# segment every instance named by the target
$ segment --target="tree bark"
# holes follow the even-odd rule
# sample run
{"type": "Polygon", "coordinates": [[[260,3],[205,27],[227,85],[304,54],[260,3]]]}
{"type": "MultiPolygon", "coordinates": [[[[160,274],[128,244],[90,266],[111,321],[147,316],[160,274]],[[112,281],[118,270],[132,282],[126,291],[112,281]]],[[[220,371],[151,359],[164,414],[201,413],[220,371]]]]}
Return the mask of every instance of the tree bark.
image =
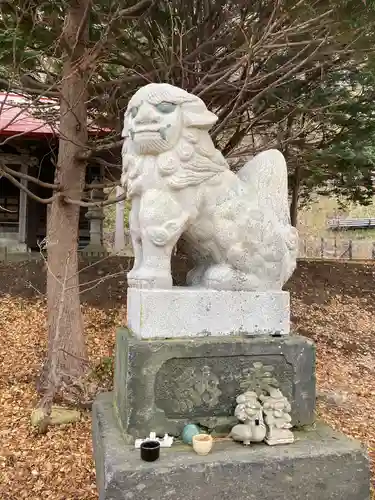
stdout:
{"type": "MultiPolygon", "coordinates": [[[[40,378],[39,389],[54,395],[62,383],[71,381],[83,375],[88,367],[79,294],[78,255],[78,245],[80,206],[64,202],[63,197],[58,197],[52,204],[49,213],[47,228],[47,251],[48,255],[47,294],[48,316],[48,353],[40,378]]],[[[65,50],[60,101],[60,134],[58,160],[55,175],[55,182],[59,184],[64,195],[73,199],[80,199],[85,183],[86,162],[78,159],[78,154],[86,149],[88,140],[87,123],[86,94],[87,82],[86,75],[79,69],[79,62],[84,55],[88,32],[87,14],[91,0],[71,0],[66,13],[63,37],[63,46],[65,50]]]]}
{"type": "Polygon", "coordinates": [[[292,191],[291,201],[290,208],[290,214],[291,222],[292,226],[296,227],[298,220],[298,209],[299,193],[301,181],[301,169],[299,165],[296,165],[293,176],[292,191]]]}

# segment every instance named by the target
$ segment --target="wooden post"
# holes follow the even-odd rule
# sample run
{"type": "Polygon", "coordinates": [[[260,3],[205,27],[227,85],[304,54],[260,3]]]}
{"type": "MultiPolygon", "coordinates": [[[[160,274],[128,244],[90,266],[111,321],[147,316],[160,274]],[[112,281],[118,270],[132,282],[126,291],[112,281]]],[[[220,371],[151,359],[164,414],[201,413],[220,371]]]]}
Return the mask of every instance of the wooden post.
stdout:
{"type": "MultiPolygon", "coordinates": [[[[26,240],[26,228],[27,206],[27,195],[24,190],[20,190],[19,199],[19,228],[18,237],[19,243],[25,244],[26,240]]],[[[28,174],[28,167],[26,163],[22,163],[20,170],[21,173],[28,174]]],[[[27,189],[28,181],[24,179],[21,179],[21,184],[27,189]]]]}
{"type": "MultiPolygon", "coordinates": [[[[115,239],[114,246],[115,252],[119,252],[125,249],[125,237],[124,218],[125,202],[121,201],[116,204],[116,211],[115,234],[115,239]]],[[[116,195],[117,197],[123,194],[125,192],[121,186],[116,186],[116,195]]]]}
{"type": "Polygon", "coordinates": [[[337,256],[337,238],[335,234],[334,241],[334,257],[336,260],[337,256]]]}
{"type": "Polygon", "coordinates": [[[352,260],[353,256],[352,247],[352,240],[349,240],[348,245],[348,252],[349,260],[352,260]]]}
{"type": "Polygon", "coordinates": [[[321,237],[320,253],[320,255],[323,260],[324,256],[324,239],[325,238],[321,237]]]}

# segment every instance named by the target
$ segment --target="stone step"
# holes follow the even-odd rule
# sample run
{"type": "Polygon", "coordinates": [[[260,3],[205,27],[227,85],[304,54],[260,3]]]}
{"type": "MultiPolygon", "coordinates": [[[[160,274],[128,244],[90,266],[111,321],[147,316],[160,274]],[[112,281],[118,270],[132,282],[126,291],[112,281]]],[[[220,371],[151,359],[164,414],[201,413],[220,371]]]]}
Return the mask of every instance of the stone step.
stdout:
{"type": "Polygon", "coordinates": [[[19,237],[19,236],[18,232],[0,232],[0,239],[6,241],[10,241],[15,242],[13,241],[18,241],[19,237]]]}
{"type": "Polygon", "coordinates": [[[228,442],[215,443],[211,454],[202,457],[195,454],[190,446],[175,443],[171,448],[162,448],[158,462],[148,463],[141,461],[139,450],[125,444],[113,410],[113,400],[110,392],[99,396],[93,407],[93,440],[99,495],[99,500],[181,500],[232,500],[370,500],[370,482],[368,460],[364,451],[358,442],[349,439],[322,424],[316,425],[313,429],[295,432],[296,443],[287,445],[269,446],[263,443],[246,447],[236,443],[228,442]]]}
{"type": "Polygon", "coordinates": [[[25,243],[21,243],[16,240],[6,239],[1,239],[0,237],[0,253],[4,253],[27,252],[28,250],[27,246],[25,243]]]}

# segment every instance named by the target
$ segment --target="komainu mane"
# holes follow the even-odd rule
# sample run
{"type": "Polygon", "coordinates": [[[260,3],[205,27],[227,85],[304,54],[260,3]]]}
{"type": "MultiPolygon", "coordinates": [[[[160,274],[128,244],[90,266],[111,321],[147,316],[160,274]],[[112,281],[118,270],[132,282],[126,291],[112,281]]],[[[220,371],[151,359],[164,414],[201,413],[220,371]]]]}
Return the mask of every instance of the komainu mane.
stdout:
{"type": "Polygon", "coordinates": [[[278,150],[268,150],[254,157],[236,174],[232,172],[222,154],[215,148],[208,131],[217,120],[216,115],[209,111],[201,99],[169,84],[149,84],[137,91],[130,101],[125,114],[123,133],[124,141],[122,153],[123,161],[122,183],[132,201],[130,228],[135,258],[133,268],[128,275],[129,286],[160,288],[172,288],[171,255],[178,240],[182,237],[190,249],[195,265],[188,275],[188,284],[223,290],[280,290],[295,269],[298,243],[297,230],[290,225],[286,165],[283,155],[278,150]]]}

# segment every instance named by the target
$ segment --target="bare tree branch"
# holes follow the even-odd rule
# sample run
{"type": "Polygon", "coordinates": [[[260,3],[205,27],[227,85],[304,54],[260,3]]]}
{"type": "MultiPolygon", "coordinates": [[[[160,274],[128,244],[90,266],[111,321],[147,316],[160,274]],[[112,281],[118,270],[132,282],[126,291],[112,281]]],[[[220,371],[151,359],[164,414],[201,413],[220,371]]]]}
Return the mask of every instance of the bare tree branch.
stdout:
{"type": "Polygon", "coordinates": [[[63,199],[64,202],[83,207],[103,207],[111,205],[116,203],[122,201],[126,200],[128,194],[124,193],[119,196],[115,198],[106,200],[105,201],[91,202],[86,202],[79,200],[75,200],[69,197],[64,196],[63,199]]]}
{"type": "MultiPolygon", "coordinates": [[[[107,151],[121,147],[123,143],[123,140],[119,140],[114,142],[107,144],[100,145],[91,149],[89,149],[83,152],[78,155],[78,159],[84,161],[88,160],[89,158],[95,154],[102,152],[107,151]]],[[[99,162],[101,162],[99,158],[94,159],[99,162]]]]}
{"type": "Polygon", "coordinates": [[[42,181],[37,178],[21,172],[16,171],[12,169],[3,164],[2,164],[0,168],[1,170],[2,171],[7,173],[14,177],[16,177],[29,181],[42,187],[43,187],[54,190],[59,190],[60,186],[57,184],[52,184],[42,181]]]}
{"type": "Polygon", "coordinates": [[[44,204],[49,204],[51,203],[60,196],[60,193],[55,193],[52,197],[45,199],[39,197],[14,178],[14,177],[4,170],[4,166],[0,166],[0,174],[4,177],[8,179],[13,184],[21,190],[25,192],[29,197],[38,202],[44,204]]]}

